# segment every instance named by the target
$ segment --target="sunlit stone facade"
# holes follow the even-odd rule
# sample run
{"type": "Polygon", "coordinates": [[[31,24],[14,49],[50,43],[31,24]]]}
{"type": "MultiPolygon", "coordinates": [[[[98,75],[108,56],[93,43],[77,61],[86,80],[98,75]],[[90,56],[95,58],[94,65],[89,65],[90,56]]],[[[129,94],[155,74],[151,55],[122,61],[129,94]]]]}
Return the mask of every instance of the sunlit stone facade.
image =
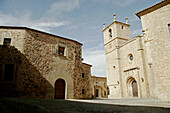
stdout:
{"type": "Polygon", "coordinates": [[[135,37],[131,38],[130,33],[130,25],[127,18],[125,23],[117,21],[115,13],[114,16],[114,21],[109,26],[105,27],[105,23],[103,28],[104,40],[105,52],[106,62],[107,82],[110,92],[107,98],[140,97],[138,98],[147,97],[151,97],[163,100],[170,100],[170,41],[170,14],[169,16],[170,8],[170,0],[165,0],[155,5],[137,13],[137,16],[141,19],[143,30],[143,34],[135,37]]]}
{"type": "Polygon", "coordinates": [[[86,64],[82,63],[82,44],[76,41],[65,38],[40,31],[24,27],[20,27],[0,26],[0,70],[0,88],[1,96],[14,96],[19,97],[42,98],[60,98],[69,99],[73,98],[77,99],[82,98],[92,98],[90,80],[91,72],[91,68],[86,64]],[[82,71],[85,71],[85,78],[82,78],[82,71]]]}

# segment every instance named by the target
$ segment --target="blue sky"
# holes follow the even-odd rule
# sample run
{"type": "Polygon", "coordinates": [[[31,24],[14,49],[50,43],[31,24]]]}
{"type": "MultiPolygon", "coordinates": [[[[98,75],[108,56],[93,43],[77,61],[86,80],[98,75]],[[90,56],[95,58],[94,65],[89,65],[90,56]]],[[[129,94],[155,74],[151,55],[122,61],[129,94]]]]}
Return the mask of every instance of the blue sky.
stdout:
{"type": "Polygon", "coordinates": [[[142,28],[140,20],[135,14],[136,13],[161,1],[162,0],[0,0],[0,26],[4,25],[5,26],[9,25],[12,26],[24,26],[32,28],[51,33],[57,35],[72,39],[81,42],[83,45],[83,54],[84,62],[93,65],[92,70],[92,75],[101,76],[106,76],[104,50],[102,28],[103,30],[103,23],[106,22],[106,26],[113,22],[113,13],[116,13],[118,21],[125,22],[125,17],[129,17],[129,22],[131,26],[131,37],[142,34],[142,28]]]}

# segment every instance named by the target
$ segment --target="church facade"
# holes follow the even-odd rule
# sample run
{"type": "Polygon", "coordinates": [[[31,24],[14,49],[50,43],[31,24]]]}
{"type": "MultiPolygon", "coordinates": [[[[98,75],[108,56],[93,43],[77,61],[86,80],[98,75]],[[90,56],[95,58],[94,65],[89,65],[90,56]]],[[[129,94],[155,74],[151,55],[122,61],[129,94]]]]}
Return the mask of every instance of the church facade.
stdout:
{"type": "Polygon", "coordinates": [[[170,0],[164,0],[144,10],[137,13],[136,15],[141,19],[143,30],[143,34],[131,38],[130,31],[130,25],[127,17],[125,23],[117,21],[115,13],[113,22],[109,26],[105,27],[105,22],[104,25],[103,31],[104,37],[104,42],[106,63],[107,83],[109,89],[109,93],[108,98],[124,98],[135,97],[144,98],[151,97],[163,100],[170,100],[170,40],[170,14],[169,16],[170,8],[170,0]]]}
{"type": "Polygon", "coordinates": [[[16,97],[37,98],[54,98],[59,99],[57,98],[66,99],[86,99],[92,98],[90,79],[91,75],[91,65],[86,64],[82,62],[82,44],[76,41],[44,32],[29,28],[25,27],[20,27],[0,26],[0,87],[0,96],[12,96],[16,97]]]}

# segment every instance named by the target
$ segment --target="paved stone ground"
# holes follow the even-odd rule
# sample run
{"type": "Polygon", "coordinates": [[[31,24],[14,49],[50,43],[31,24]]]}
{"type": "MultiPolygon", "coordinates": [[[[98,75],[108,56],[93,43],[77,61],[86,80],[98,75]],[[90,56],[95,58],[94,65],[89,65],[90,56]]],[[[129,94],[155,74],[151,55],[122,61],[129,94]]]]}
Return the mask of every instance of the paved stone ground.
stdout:
{"type": "Polygon", "coordinates": [[[161,107],[170,108],[170,101],[162,101],[151,98],[131,98],[115,99],[99,98],[91,100],[82,100],[70,99],[68,100],[80,102],[96,103],[108,104],[117,105],[125,105],[140,106],[146,106],[157,107],[161,107]]]}
{"type": "Polygon", "coordinates": [[[107,104],[106,103],[104,104],[100,103],[103,101],[107,101],[107,103],[112,101],[113,102],[114,100],[103,99],[91,100],[81,100],[85,102],[80,102],[80,100],[69,100],[47,99],[35,99],[7,98],[0,98],[0,113],[170,113],[170,108],[161,107],[157,107],[139,106],[119,105],[107,104]],[[91,101],[96,102],[94,103],[88,103],[86,102],[91,101]]]}

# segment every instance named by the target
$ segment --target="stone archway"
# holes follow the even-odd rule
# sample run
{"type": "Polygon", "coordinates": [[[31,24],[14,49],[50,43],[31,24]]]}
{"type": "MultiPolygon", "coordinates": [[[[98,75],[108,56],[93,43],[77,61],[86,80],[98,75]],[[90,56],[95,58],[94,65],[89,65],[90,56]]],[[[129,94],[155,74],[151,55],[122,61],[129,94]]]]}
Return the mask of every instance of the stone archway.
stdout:
{"type": "Polygon", "coordinates": [[[65,81],[62,79],[58,79],[57,81],[56,79],[55,86],[55,97],[53,98],[58,99],[65,99],[65,81]]]}
{"type": "Polygon", "coordinates": [[[129,77],[127,80],[127,89],[128,97],[138,97],[138,86],[136,81],[133,77],[129,77]]]}

